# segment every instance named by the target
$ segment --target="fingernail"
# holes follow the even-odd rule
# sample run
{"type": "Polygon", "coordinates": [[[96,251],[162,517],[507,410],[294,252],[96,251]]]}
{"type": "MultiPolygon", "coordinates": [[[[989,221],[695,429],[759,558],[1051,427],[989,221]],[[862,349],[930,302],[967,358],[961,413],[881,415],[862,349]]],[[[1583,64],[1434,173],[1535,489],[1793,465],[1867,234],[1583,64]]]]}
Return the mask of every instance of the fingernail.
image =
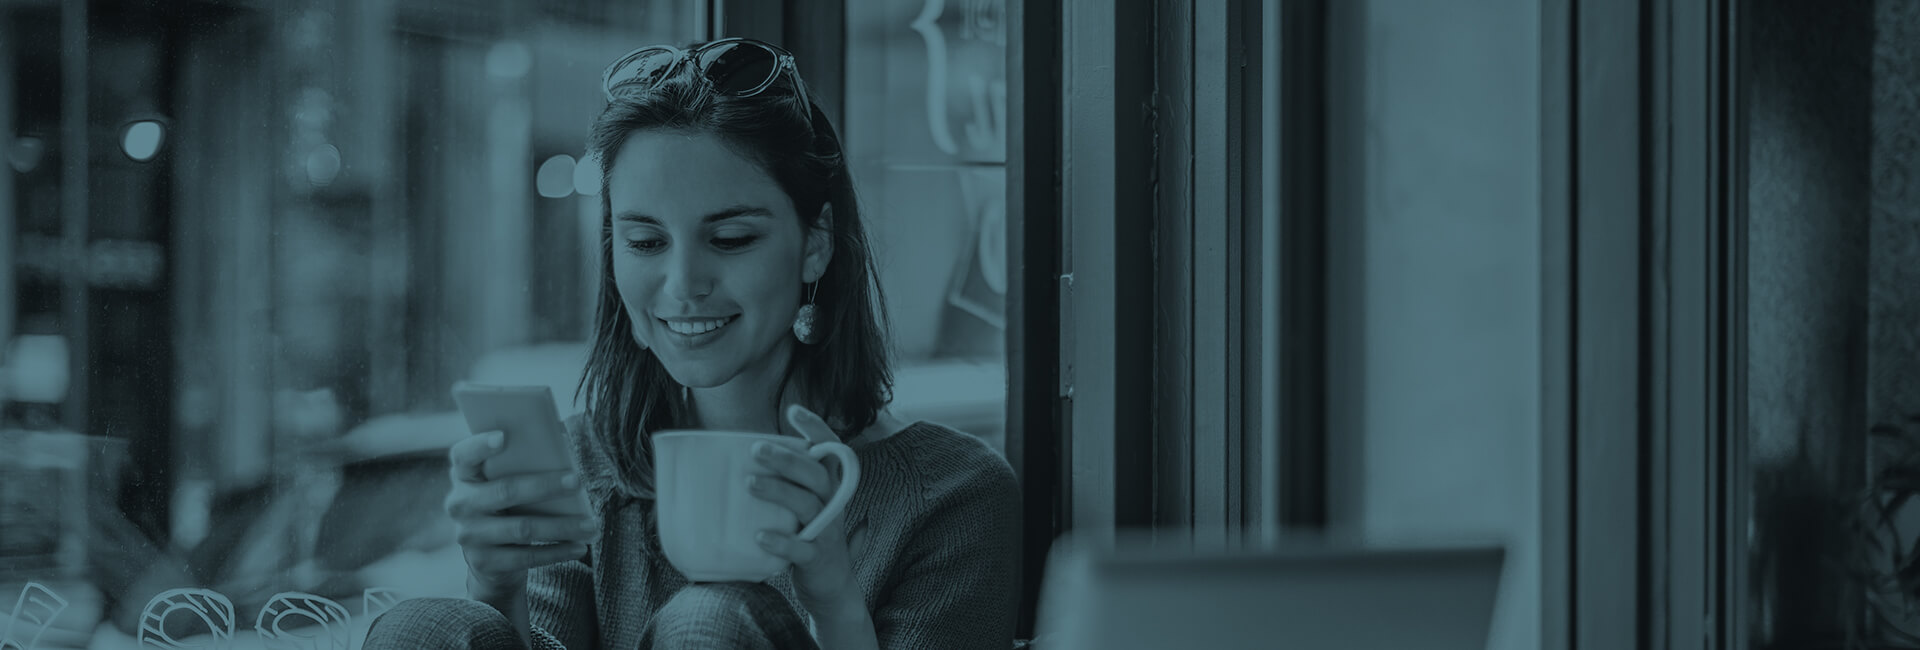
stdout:
{"type": "Polygon", "coordinates": [[[754,447],[754,454],[756,457],[764,459],[772,457],[772,449],[770,445],[764,442],[762,443],[757,443],[754,447]]]}
{"type": "Polygon", "coordinates": [[[570,473],[562,478],[561,482],[564,488],[578,488],[580,480],[577,474],[570,473]]]}
{"type": "Polygon", "coordinates": [[[599,524],[589,518],[588,520],[583,520],[580,525],[582,530],[591,531],[597,529],[599,524]]]}
{"type": "Polygon", "coordinates": [[[762,544],[771,544],[773,540],[771,535],[763,531],[763,532],[756,533],[756,541],[762,544]]]}
{"type": "Polygon", "coordinates": [[[495,432],[489,435],[488,444],[490,448],[498,449],[502,447],[504,443],[504,432],[495,432]]]}
{"type": "Polygon", "coordinates": [[[746,478],[746,484],[749,489],[753,489],[758,487],[759,481],[757,476],[751,476],[751,475],[746,478]]]}

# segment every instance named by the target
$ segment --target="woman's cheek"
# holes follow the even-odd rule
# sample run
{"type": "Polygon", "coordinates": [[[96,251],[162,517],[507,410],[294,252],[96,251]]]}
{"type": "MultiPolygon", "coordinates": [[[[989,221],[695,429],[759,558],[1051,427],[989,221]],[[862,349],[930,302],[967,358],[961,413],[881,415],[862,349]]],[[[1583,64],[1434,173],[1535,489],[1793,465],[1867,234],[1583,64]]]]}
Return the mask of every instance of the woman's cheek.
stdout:
{"type": "Polygon", "coordinates": [[[637,308],[637,304],[643,304],[636,292],[629,273],[623,273],[619,263],[615,264],[615,288],[622,306],[629,318],[631,329],[630,334],[636,342],[644,346],[650,345],[646,339],[645,328],[649,318],[642,309],[637,308]]]}
{"type": "Polygon", "coordinates": [[[634,342],[645,348],[650,348],[651,345],[647,338],[644,325],[645,323],[644,316],[636,313],[633,309],[628,309],[627,312],[631,325],[629,333],[634,342]]]}

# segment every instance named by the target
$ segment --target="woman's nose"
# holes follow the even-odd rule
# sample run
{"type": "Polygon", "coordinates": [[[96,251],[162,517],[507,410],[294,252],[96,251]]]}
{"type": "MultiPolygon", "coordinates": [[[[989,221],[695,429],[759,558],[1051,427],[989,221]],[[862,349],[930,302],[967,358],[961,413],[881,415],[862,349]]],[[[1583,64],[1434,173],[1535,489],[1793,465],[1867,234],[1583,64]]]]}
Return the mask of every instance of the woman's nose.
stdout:
{"type": "Polygon", "coordinates": [[[707,297],[712,292],[714,281],[710,262],[699,252],[682,249],[671,254],[667,269],[666,290],[670,298],[686,302],[690,302],[707,297]]]}

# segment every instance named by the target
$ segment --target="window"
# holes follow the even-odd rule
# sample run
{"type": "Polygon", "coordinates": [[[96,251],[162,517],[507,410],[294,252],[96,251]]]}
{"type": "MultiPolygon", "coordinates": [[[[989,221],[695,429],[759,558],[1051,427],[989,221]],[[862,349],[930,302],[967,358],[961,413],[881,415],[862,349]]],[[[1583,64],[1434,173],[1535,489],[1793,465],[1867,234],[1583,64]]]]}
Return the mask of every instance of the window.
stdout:
{"type": "Polygon", "coordinates": [[[1009,273],[1007,188],[1008,122],[1007,0],[900,2],[877,0],[848,0],[846,7],[846,80],[843,124],[848,153],[880,257],[881,275],[896,347],[895,407],[904,417],[939,421],[982,438],[1004,453],[1007,385],[1006,340],[1009,273]]]}
{"type": "Polygon", "coordinates": [[[0,63],[1,255],[10,261],[0,280],[0,341],[17,342],[0,362],[10,401],[0,445],[0,621],[22,614],[6,643],[133,649],[139,638],[163,633],[203,640],[230,619],[236,637],[280,634],[274,619],[296,607],[351,639],[363,636],[371,615],[405,597],[464,594],[465,567],[442,511],[445,445],[466,433],[447,393],[462,378],[551,385],[563,402],[574,396],[596,283],[597,189],[569,169],[560,182],[541,177],[543,161],[580,158],[589,122],[601,108],[597,77],[604,63],[641,43],[692,41],[702,29],[691,0],[501,3],[197,3],[177,11],[95,3],[6,6],[0,63]],[[175,605],[188,613],[157,630],[146,617],[175,605]],[[74,240],[90,255],[86,267],[62,261],[74,240]],[[52,382],[71,357],[79,371],[52,382]]]}

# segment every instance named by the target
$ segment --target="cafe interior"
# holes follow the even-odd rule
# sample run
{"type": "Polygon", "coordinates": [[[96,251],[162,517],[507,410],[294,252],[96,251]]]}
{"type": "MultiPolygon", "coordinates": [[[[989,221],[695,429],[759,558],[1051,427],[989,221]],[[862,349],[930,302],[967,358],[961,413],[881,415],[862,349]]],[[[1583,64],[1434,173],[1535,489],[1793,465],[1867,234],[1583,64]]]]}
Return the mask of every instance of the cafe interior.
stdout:
{"type": "Polygon", "coordinates": [[[605,65],[640,45],[751,37],[790,50],[812,98],[840,130],[876,256],[894,367],[893,413],[974,435],[1012,468],[1021,491],[1018,648],[1466,648],[1551,650],[1920,647],[1920,348],[1920,3],[1886,0],[1818,4],[1768,0],[1150,0],[0,0],[0,521],[0,648],[359,648],[378,614],[409,598],[467,596],[466,567],[446,510],[449,447],[473,433],[450,393],[456,382],[547,387],[562,414],[576,413],[600,280],[601,175],[585,148],[605,65]]]}

